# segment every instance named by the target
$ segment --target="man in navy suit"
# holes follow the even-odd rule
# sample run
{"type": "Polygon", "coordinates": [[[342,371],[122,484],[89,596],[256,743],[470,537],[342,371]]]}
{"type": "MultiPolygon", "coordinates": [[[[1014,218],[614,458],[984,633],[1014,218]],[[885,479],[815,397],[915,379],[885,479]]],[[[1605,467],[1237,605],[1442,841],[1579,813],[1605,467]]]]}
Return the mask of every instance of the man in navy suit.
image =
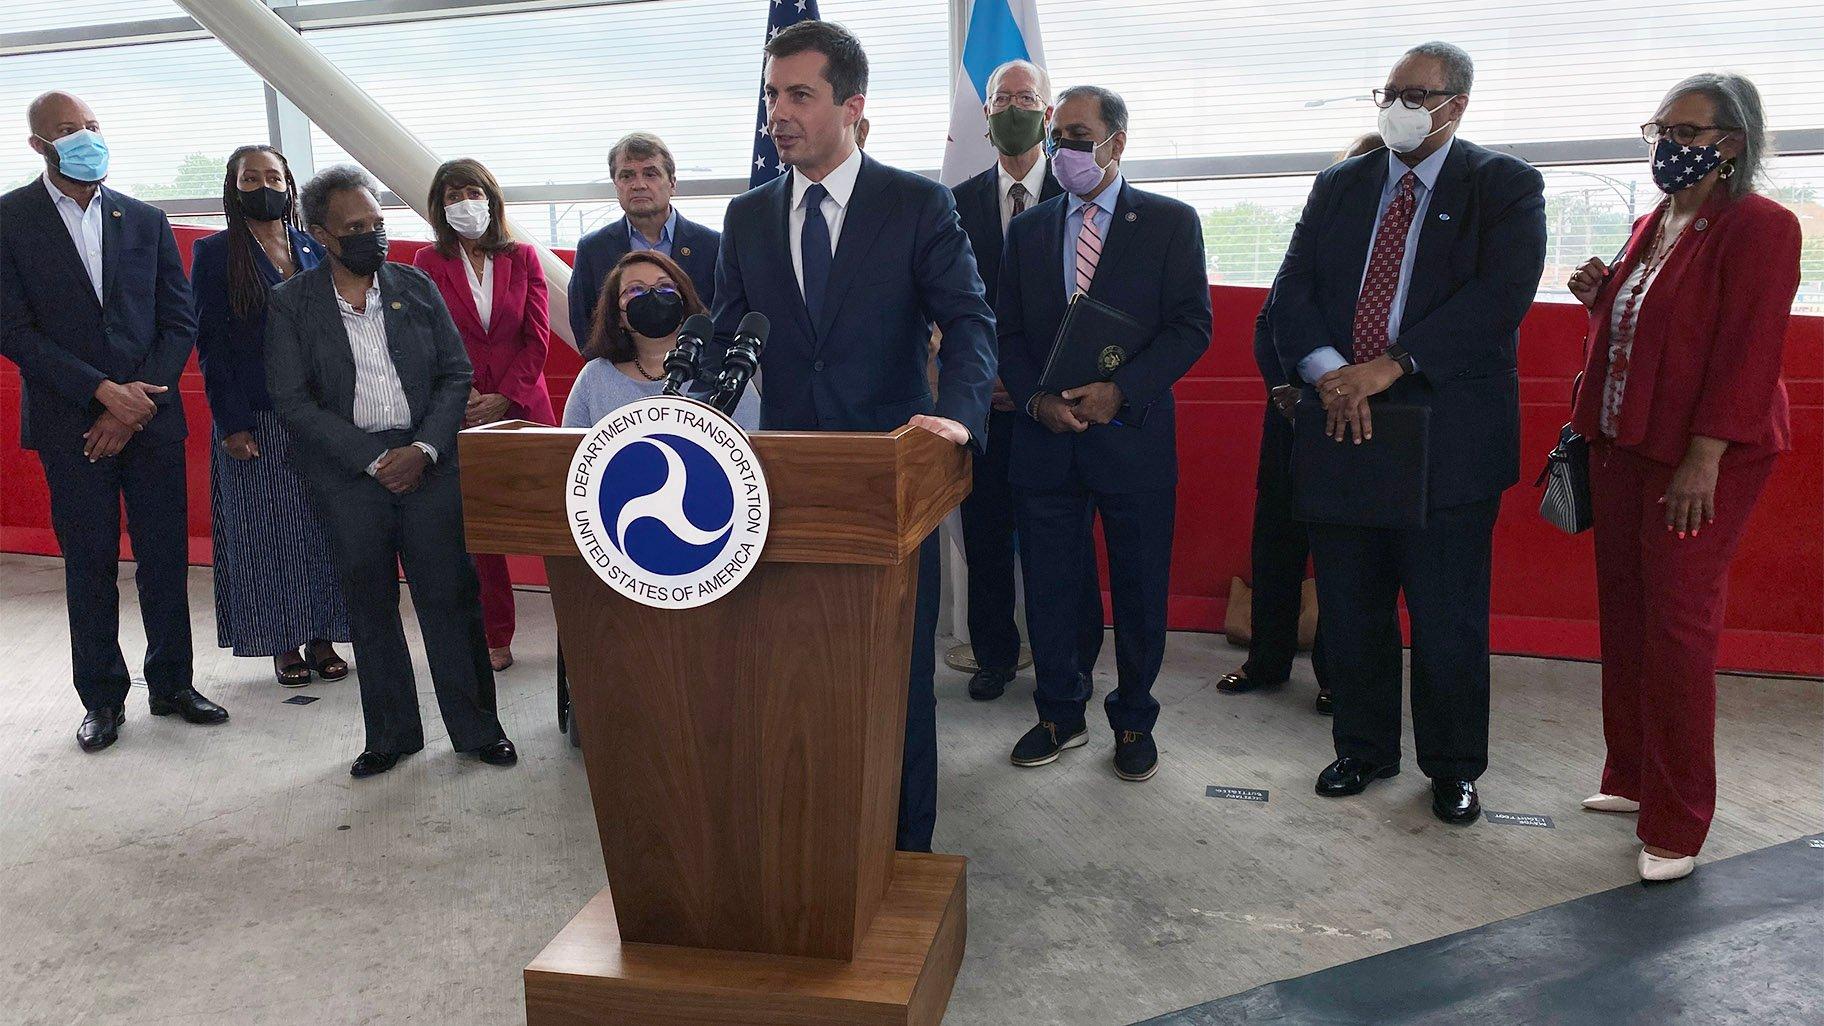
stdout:
{"type": "Polygon", "coordinates": [[[194,690],[187,584],[185,421],[176,386],[197,335],[189,288],[165,214],[104,187],[109,157],[96,115],[75,96],[53,91],[30,106],[31,146],[45,159],[45,175],[0,198],[0,352],[19,366],[23,382],[22,443],[38,453],[49,486],[53,526],[64,560],[74,682],[87,711],[76,737],[83,751],[100,751],[117,741],[130,677],[118,643],[117,571],[121,502],[125,501],[147,647],[144,672],[152,715],[178,714],[190,723],[219,724],[229,715],[194,690]]]}
{"type": "MultiPolygon", "coordinates": [[[[995,369],[993,317],[948,188],[865,157],[856,146],[856,128],[865,107],[868,62],[858,39],[832,22],[804,21],[782,31],[767,44],[765,91],[769,130],[788,173],[733,200],[728,209],[717,270],[715,317],[718,339],[728,340],[748,311],[764,312],[772,327],[762,358],[762,428],[797,430],[888,431],[912,424],[982,452],[995,369]],[[928,376],[930,327],[942,330],[937,395],[932,396],[928,376]]],[[[934,536],[921,548],[897,844],[902,851],[929,851],[936,810],[936,741],[933,648],[939,596],[939,555],[934,536]]]]}
{"type": "Polygon", "coordinates": [[[1376,96],[1386,149],[1344,161],[1317,175],[1277,280],[1271,310],[1275,345],[1288,377],[1304,383],[1304,402],[1321,401],[1335,442],[1372,437],[1372,396],[1430,408],[1426,527],[1412,531],[1314,523],[1311,534],[1334,705],[1335,760],[1317,779],[1317,794],[1345,797],[1400,771],[1401,663],[1396,602],[1403,591],[1412,624],[1412,712],[1419,767],[1432,780],[1433,812],[1446,823],[1472,823],[1481,813],[1475,782],[1486,768],[1489,706],[1489,599],[1493,531],[1502,492],[1518,480],[1518,327],[1536,292],[1543,265],[1546,234],[1541,175],[1522,161],[1454,138],[1474,79],[1469,55],[1447,43],[1426,43],[1403,55],[1376,96]]]}
{"type": "Polygon", "coordinates": [[[1104,706],[1116,739],[1114,767],[1122,780],[1145,781],[1157,770],[1157,750],[1152,734],[1159,707],[1150,692],[1163,661],[1177,470],[1172,386],[1209,346],[1212,316],[1200,219],[1189,205],[1127,185],[1119,171],[1129,115],[1119,95],[1098,87],[1078,85],[1059,94],[1051,134],[1053,171],[1066,192],[1012,219],[1002,260],[997,308],[1002,380],[1021,415],[1014,425],[1010,469],[1022,548],[1028,629],[1036,665],[1038,721],[1014,746],[1011,759],[1018,766],[1043,766],[1085,742],[1088,689],[1077,662],[1086,531],[1092,507],[1101,517],[1108,552],[1118,679],[1104,706]],[[1040,377],[1071,296],[1081,291],[1139,321],[1151,340],[1128,355],[1110,379],[1052,393],[1039,391],[1040,377]]]}
{"type": "Polygon", "coordinates": [[[676,163],[667,146],[655,135],[639,131],[622,138],[610,151],[609,163],[623,217],[582,237],[577,246],[569,292],[570,320],[576,346],[581,350],[588,342],[601,285],[621,258],[633,251],[653,250],[673,258],[691,279],[705,305],[713,309],[719,233],[682,216],[672,204],[676,189],[676,163]]]}
{"type": "MultiPolygon", "coordinates": [[[[978,669],[967,686],[970,698],[987,701],[1000,697],[1018,665],[1020,638],[1014,619],[1015,514],[1007,461],[1017,412],[1000,379],[995,381],[986,452],[972,464],[973,487],[960,509],[968,573],[968,628],[978,669]]],[[[990,139],[999,154],[996,165],[952,188],[959,216],[975,254],[991,308],[996,301],[1004,235],[1011,218],[1063,192],[1042,154],[1045,129],[1051,117],[1049,78],[1042,69],[1027,61],[1015,60],[999,66],[989,75],[986,109],[990,139]]],[[[1092,556],[1084,562],[1078,665],[1083,674],[1091,674],[1103,642],[1102,602],[1093,553],[1093,534],[1083,540],[1092,556]]]]}

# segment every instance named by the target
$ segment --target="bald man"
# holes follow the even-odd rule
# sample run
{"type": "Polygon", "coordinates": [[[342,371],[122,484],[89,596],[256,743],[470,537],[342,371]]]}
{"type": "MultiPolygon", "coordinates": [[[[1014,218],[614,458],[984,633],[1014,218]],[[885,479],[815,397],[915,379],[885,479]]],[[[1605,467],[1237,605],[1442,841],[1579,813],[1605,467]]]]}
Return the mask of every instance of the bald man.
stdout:
{"type": "Polygon", "coordinates": [[[22,444],[38,453],[49,487],[53,528],[64,556],[74,684],[87,711],[76,738],[83,751],[98,752],[117,741],[130,679],[119,645],[117,572],[121,506],[124,499],[147,645],[143,671],[152,715],[177,714],[192,724],[221,724],[229,715],[192,688],[192,647],[187,594],[186,426],[176,387],[196,335],[190,291],[167,219],[160,210],[105,188],[109,154],[96,114],[76,96],[54,91],[37,98],[28,109],[29,145],[45,162],[44,176],[0,197],[0,353],[17,365],[23,380],[22,444]]]}

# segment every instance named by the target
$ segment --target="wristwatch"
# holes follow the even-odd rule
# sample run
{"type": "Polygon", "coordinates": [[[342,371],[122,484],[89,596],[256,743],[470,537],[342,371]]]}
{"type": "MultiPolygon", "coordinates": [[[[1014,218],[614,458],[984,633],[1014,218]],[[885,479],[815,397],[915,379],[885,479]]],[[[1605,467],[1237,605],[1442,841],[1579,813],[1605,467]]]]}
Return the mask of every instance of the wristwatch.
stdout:
{"type": "Polygon", "coordinates": [[[1385,355],[1397,363],[1404,374],[1413,374],[1416,370],[1416,363],[1410,354],[1398,344],[1396,343],[1389,346],[1385,351],[1385,355]]]}

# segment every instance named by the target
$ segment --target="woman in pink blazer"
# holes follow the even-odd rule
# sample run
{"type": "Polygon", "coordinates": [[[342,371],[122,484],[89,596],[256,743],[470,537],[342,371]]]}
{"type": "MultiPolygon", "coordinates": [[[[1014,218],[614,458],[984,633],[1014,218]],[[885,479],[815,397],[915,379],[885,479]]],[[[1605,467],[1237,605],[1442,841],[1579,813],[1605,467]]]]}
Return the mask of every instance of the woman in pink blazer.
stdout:
{"type": "MultiPolygon", "coordinates": [[[[534,249],[507,238],[501,189],[493,175],[476,160],[462,159],[445,162],[432,178],[428,206],[437,244],[417,252],[413,262],[437,284],[464,341],[474,371],[465,428],[507,419],[522,419],[555,426],[556,419],[543,372],[549,343],[547,286],[534,249]]],[[[493,670],[501,671],[512,664],[511,642],[515,627],[514,602],[505,557],[492,554],[474,555],[480,581],[485,630],[493,670]]]]}

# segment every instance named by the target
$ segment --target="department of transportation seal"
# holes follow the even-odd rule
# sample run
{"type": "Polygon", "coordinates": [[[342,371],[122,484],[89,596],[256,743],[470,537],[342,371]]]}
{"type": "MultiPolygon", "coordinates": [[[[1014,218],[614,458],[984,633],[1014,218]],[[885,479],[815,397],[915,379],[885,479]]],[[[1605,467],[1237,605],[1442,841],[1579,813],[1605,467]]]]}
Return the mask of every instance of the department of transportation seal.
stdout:
{"type": "Polygon", "coordinates": [[[764,475],[746,436],[732,420],[707,405],[678,396],[654,396],[625,405],[597,422],[578,444],[566,482],[568,523],[581,555],[603,581],[628,598],[652,607],[682,609],[708,604],[733,591],[757,565],[770,524],[770,500],[764,475]]]}

